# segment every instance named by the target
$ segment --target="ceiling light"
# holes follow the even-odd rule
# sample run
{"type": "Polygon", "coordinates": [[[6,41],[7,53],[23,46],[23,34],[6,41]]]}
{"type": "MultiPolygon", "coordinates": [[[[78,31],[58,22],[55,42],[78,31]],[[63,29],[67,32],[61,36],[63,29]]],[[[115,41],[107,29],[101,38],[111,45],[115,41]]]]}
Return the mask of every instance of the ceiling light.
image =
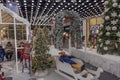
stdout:
{"type": "Polygon", "coordinates": [[[31,1],[34,2],[34,0],[31,1]]]}
{"type": "Polygon", "coordinates": [[[71,2],[76,2],[76,0],[71,0],[71,2]]]}
{"type": "Polygon", "coordinates": [[[67,4],[70,5],[70,3],[67,4]]]}
{"type": "Polygon", "coordinates": [[[11,2],[9,0],[6,2],[11,2]]]}
{"type": "Polygon", "coordinates": [[[69,6],[69,11],[71,9],[69,6]]]}
{"type": "Polygon", "coordinates": [[[66,4],[65,7],[67,7],[66,4]]]}
{"type": "Polygon", "coordinates": [[[18,0],[15,1],[18,2],[18,0]]]}
{"type": "Polygon", "coordinates": [[[42,2],[42,0],[38,1],[41,2],[42,2]]]}
{"type": "Polygon", "coordinates": [[[9,6],[12,6],[11,2],[10,4],[9,2],[9,6]]]}
{"type": "Polygon", "coordinates": [[[81,4],[84,5],[84,3],[81,4]]]}
{"type": "Polygon", "coordinates": [[[75,7],[73,5],[70,7],[75,7]]]}
{"type": "Polygon", "coordinates": [[[38,7],[40,7],[39,5],[38,7]]]}
{"type": "Polygon", "coordinates": [[[60,7],[62,6],[57,6],[60,7]]]}
{"type": "Polygon", "coordinates": [[[62,1],[65,2],[66,2],[66,0],[62,1]]]}
{"type": "Polygon", "coordinates": [[[63,3],[60,4],[63,5],[63,3]]]}
{"type": "Polygon", "coordinates": [[[49,5],[49,3],[45,4],[48,5],[49,5]]]}
{"type": "Polygon", "coordinates": [[[50,2],[50,0],[47,1],[50,2]]]}
{"type": "Polygon", "coordinates": [[[26,0],[23,1],[26,2],[26,0]]]}
{"type": "Polygon", "coordinates": [[[81,2],[81,0],[78,1],[81,2]]]}
{"type": "Polygon", "coordinates": [[[89,0],[85,1],[88,2],[89,2],[89,0]]]}
{"type": "Polygon", "coordinates": [[[91,3],[88,4],[91,5],[91,3]]]}
{"type": "Polygon", "coordinates": [[[103,2],[104,2],[104,0],[100,1],[103,2]]]}
{"type": "Polygon", "coordinates": [[[56,5],[56,3],[53,4],[56,5]]]}
{"type": "Polygon", "coordinates": [[[95,0],[94,0],[94,2],[98,2],[95,0]]]}
{"type": "Polygon", "coordinates": [[[24,5],[27,5],[25,2],[24,5]]]}
{"type": "Polygon", "coordinates": [[[80,7],[80,6],[81,5],[77,6],[80,7]]]}
{"type": "Polygon", "coordinates": [[[77,3],[74,4],[77,5],[77,3]]]}

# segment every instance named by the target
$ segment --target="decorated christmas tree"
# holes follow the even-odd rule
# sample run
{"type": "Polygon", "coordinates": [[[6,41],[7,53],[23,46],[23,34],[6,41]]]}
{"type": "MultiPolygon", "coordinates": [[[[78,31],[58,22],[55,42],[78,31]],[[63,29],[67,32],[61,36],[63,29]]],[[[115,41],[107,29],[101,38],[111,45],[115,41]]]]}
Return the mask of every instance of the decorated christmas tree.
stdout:
{"type": "Polygon", "coordinates": [[[102,26],[101,24],[101,28],[99,34],[98,42],[97,51],[102,54],[115,54],[120,55],[120,0],[106,0],[104,4],[105,5],[104,20],[102,26]]]}
{"type": "Polygon", "coordinates": [[[32,62],[32,66],[33,72],[39,71],[43,71],[49,68],[51,68],[52,64],[52,60],[51,55],[47,52],[49,52],[49,49],[46,38],[45,39],[45,35],[42,29],[38,29],[37,32],[36,37],[34,41],[34,48],[35,52],[34,55],[32,62]]]}
{"type": "Polygon", "coordinates": [[[48,43],[46,43],[50,45],[51,41],[49,33],[50,32],[48,28],[47,27],[43,27],[43,32],[44,30],[45,37],[48,43]]]}

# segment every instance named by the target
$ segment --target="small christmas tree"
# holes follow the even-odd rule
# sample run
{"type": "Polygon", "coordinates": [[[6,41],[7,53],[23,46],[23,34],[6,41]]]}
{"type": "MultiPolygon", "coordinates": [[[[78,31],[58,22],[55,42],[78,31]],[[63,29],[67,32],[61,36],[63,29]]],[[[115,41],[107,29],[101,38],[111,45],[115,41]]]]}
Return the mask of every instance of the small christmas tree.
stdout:
{"type": "Polygon", "coordinates": [[[51,55],[48,53],[49,49],[46,38],[45,39],[45,35],[42,29],[38,29],[36,36],[36,38],[34,42],[34,46],[35,52],[34,57],[32,61],[32,66],[33,72],[39,71],[43,71],[51,67],[53,62],[52,61],[51,55]]]}
{"type": "Polygon", "coordinates": [[[99,33],[98,46],[97,51],[102,54],[116,54],[120,55],[120,0],[106,0],[104,4],[105,4],[105,10],[104,15],[105,13],[103,25],[101,25],[101,28],[99,33]]]}

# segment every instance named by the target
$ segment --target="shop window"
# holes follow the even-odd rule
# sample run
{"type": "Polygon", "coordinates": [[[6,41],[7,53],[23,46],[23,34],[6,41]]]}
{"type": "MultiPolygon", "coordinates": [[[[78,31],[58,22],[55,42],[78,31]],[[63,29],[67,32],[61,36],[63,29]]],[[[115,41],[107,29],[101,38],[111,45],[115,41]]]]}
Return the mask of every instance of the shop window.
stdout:
{"type": "Polygon", "coordinates": [[[101,24],[103,20],[103,17],[98,17],[97,20],[97,24],[101,24]]]}
{"type": "Polygon", "coordinates": [[[91,20],[90,18],[90,26],[96,25],[96,18],[92,18],[91,20]]]}

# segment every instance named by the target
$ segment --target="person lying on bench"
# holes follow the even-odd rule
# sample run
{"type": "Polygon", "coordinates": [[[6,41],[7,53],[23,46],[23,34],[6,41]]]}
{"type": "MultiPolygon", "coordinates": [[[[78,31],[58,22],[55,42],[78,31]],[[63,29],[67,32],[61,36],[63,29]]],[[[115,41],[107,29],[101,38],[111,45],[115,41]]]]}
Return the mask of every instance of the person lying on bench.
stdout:
{"type": "Polygon", "coordinates": [[[72,58],[76,58],[74,56],[68,55],[63,51],[62,51],[60,52],[59,53],[60,56],[59,59],[62,63],[63,62],[69,63],[71,66],[79,72],[81,72],[83,70],[84,66],[84,65],[77,64],[77,63],[72,60],[72,58]]]}

